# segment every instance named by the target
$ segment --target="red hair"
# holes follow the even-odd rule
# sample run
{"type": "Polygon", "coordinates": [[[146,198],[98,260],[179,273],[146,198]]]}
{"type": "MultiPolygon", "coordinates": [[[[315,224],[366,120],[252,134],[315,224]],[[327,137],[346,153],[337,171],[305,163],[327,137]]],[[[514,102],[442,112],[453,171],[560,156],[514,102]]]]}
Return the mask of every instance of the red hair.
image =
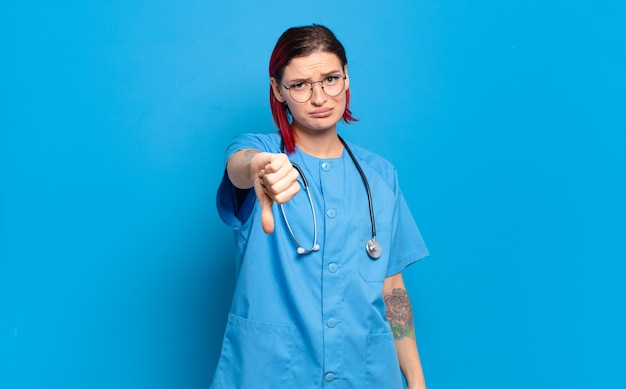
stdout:
{"type": "MultiPolygon", "coordinates": [[[[306,56],[316,51],[328,52],[337,55],[344,68],[347,64],[347,60],[344,47],[328,28],[318,25],[290,28],[282,34],[276,44],[271,56],[269,66],[269,75],[279,82],[284,69],[293,58],[306,56]]],[[[270,85],[270,107],[274,121],[280,132],[286,152],[292,154],[295,150],[295,136],[289,118],[289,111],[287,105],[277,100],[270,85]]],[[[346,105],[342,118],[347,124],[356,120],[349,109],[350,97],[350,90],[346,89],[346,105]]]]}

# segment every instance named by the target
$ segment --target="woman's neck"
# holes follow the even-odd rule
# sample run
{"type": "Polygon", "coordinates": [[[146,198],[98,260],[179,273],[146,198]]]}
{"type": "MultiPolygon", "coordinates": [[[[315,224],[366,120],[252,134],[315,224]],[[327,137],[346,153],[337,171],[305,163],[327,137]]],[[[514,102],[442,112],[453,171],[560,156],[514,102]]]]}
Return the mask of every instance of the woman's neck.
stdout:
{"type": "Polygon", "coordinates": [[[339,139],[335,128],[324,131],[312,132],[295,131],[296,141],[296,146],[306,153],[317,158],[340,158],[343,153],[343,146],[339,139]]]}

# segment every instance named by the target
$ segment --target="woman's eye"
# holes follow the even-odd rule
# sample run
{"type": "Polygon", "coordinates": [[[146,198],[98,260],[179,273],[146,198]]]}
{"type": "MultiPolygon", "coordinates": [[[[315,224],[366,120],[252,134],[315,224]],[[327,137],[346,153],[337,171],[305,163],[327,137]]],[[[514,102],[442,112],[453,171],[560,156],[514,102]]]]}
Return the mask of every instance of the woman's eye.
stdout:
{"type": "Polygon", "coordinates": [[[325,84],[330,85],[331,85],[337,82],[339,78],[339,76],[330,76],[325,79],[325,84]]]}
{"type": "Polygon", "coordinates": [[[297,83],[295,84],[291,84],[293,85],[289,88],[291,89],[300,90],[305,88],[305,83],[297,83]]]}

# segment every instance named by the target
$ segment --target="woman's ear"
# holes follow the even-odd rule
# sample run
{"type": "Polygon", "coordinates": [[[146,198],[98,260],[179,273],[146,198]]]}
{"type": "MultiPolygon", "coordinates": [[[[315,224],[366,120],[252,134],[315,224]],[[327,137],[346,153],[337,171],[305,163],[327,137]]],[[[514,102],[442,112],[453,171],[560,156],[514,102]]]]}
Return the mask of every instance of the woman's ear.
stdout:
{"type": "Polygon", "coordinates": [[[348,68],[346,64],[344,67],[344,73],[346,77],[345,84],[345,90],[348,90],[350,86],[350,79],[348,73],[348,68]]]}
{"type": "Polygon", "coordinates": [[[271,86],[274,96],[280,103],[284,103],[285,101],[284,97],[283,97],[280,83],[273,77],[271,77],[270,80],[271,86]]]}

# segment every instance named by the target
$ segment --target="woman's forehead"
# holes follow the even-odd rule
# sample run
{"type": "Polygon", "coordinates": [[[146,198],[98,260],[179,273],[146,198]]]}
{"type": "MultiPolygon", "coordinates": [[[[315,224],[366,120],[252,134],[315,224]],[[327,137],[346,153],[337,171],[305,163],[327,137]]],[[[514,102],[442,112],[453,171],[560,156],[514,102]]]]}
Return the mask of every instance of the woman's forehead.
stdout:
{"type": "Polygon", "coordinates": [[[293,58],[284,69],[283,74],[283,78],[306,78],[322,74],[327,74],[331,72],[342,70],[341,62],[336,54],[328,52],[318,51],[305,56],[293,58]]]}

